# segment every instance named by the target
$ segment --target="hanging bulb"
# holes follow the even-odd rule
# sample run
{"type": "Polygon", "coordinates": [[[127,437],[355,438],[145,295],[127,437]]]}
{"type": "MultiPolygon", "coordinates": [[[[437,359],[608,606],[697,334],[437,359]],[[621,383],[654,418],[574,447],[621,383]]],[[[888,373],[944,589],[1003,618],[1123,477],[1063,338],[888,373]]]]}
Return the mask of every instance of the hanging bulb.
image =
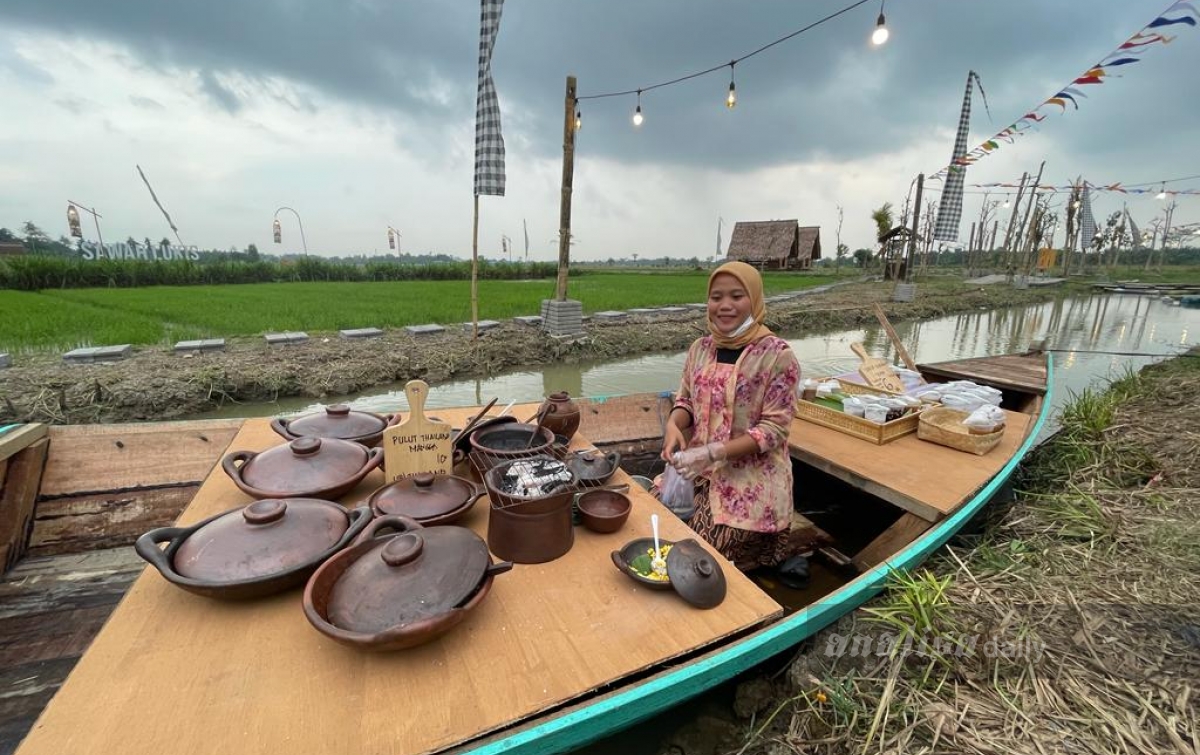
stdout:
{"type": "Polygon", "coordinates": [[[737,99],[734,78],[734,69],[735,61],[731,61],[730,65],[731,71],[731,79],[726,100],[726,104],[727,108],[732,109],[737,105],[737,99]]]}
{"type": "Polygon", "coordinates": [[[1160,192],[1156,195],[1156,199],[1163,200],[1167,198],[1167,194],[1165,190],[1165,182],[1160,190],[1160,192]]]}
{"type": "Polygon", "coordinates": [[[889,31],[886,26],[885,18],[883,10],[883,0],[881,0],[881,9],[877,21],[876,27],[871,36],[872,43],[877,46],[883,45],[888,39],[890,35],[889,31]]]}
{"type": "Polygon", "coordinates": [[[1006,209],[1010,207],[1010,204],[1009,197],[1006,195],[1004,202],[1002,206],[1003,209],[1006,209]]]}
{"type": "Polygon", "coordinates": [[[575,130],[577,131],[581,130],[582,126],[581,110],[577,110],[575,116],[575,130]]]}
{"type": "Polygon", "coordinates": [[[639,89],[637,94],[638,98],[638,103],[636,107],[635,112],[632,118],[633,125],[636,127],[642,125],[644,119],[640,102],[640,91],[639,89]]]}

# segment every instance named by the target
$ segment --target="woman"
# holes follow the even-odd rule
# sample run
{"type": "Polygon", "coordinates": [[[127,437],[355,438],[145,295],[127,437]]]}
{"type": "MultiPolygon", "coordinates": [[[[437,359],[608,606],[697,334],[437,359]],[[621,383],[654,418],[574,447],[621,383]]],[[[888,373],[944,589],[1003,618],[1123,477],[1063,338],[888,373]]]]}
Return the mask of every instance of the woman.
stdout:
{"type": "Polygon", "coordinates": [[[780,566],[779,577],[788,586],[801,586],[807,578],[807,562],[801,557],[789,559],[788,542],[792,510],[792,475],[787,440],[794,413],[800,369],[789,345],[763,325],[765,309],[761,276],[751,265],[734,261],[718,267],[709,278],[707,308],[708,334],[694,341],[688,353],[677,398],[665,427],[662,457],[695,484],[696,511],[688,525],[741,570],[780,566]]]}

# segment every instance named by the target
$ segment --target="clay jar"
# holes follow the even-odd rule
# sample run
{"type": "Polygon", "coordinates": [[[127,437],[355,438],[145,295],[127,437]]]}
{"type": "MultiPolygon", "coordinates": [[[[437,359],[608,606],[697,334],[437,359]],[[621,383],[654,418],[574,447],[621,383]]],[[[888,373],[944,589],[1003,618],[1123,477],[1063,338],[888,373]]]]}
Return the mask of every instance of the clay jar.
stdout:
{"type": "Polygon", "coordinates": [[[556,434],[564,436],[569,440],[575,435],[580,423],[580,409],[570,398],[568,393],[564,391],[548,394],[539,411],[543,416],[541,424],[556,434]]]}

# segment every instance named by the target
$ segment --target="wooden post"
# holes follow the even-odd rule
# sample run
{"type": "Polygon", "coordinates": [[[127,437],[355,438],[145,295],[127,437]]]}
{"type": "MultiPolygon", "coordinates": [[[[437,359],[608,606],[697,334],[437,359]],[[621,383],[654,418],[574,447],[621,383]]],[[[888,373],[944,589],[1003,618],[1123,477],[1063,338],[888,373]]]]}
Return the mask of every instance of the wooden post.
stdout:
{"type": "Polygon", "coordinates": [[[1021,181],[1016,198],[1013,203],[1013,209],[1010,217],[1010,221],[1004,238],[1003,251],[1005,252],[1006,264],[1010,263],[1010,246],[1025,187],[1028,174],[1023,172],[1021,181]]]}
{"type": "Polygon", "coordinates": [[[914,204],[912,224],[906,263],[904,280],[907,282],[911,280],[911,272],[916,250],[920,216],[920,206],[923,189],[924,173],[918,175],[917,181],[916,200],[914,204]]]}
{"type": "Polygon", "coordinates": [[[560,209],[559,250],[556,291],[556,300],[566,302],[570,252],[571,230],[571,216],[575,131],[576,91],[576,77],[568,76],[566,81],[562,178],[560,209]]]}
{"type": "Polygon", "coordinates": [[[1036,202],[1037,192],[1044,169],[1045,161],[1042,161],[1037,176],[1034,181],[1029,193],[1029,201],[1024,215],[1017,233],[1016,239],[1020,245],[1019,251],[1022,256],[1014,256],[1013,261],[1014,266],[1020,263],[1020,267],[1024,267],[1024,256],[1028,242],[1028,238],[1026,234],[1028,224],[1032,210],[1036,202]]]}
{"type": "Polygon", "coordinates": [[[479,194],[474,194],[474,212],[472,246],[471,289],[472,333],[473,340],[478,338],[478,286],[477,282],[478,250],[479,202],[479,194]]]}
{"type": "Polygon", "coordinates": [[[877,301],[874,305],[875,315],[891,341],[898,354],[908,369],[917,372],[917,367],[914,361],[905,348],[901,340],[888,319],[881,305],[877,301]]]}

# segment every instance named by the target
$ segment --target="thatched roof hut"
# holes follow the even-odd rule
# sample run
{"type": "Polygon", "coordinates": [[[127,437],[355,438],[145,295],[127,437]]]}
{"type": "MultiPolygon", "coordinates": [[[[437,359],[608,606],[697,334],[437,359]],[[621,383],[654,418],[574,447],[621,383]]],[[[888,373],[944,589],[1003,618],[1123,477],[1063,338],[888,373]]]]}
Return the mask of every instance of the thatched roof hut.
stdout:
{"type": "Polygon", "coordinates": [[[764,221],[740,221],[735,224],[727,253],[727,259],[743,261],[763,269],[808,269],[814,260],[820,259],[821,254],[819,226],[799,227],[797,219],[764,221]]]}

